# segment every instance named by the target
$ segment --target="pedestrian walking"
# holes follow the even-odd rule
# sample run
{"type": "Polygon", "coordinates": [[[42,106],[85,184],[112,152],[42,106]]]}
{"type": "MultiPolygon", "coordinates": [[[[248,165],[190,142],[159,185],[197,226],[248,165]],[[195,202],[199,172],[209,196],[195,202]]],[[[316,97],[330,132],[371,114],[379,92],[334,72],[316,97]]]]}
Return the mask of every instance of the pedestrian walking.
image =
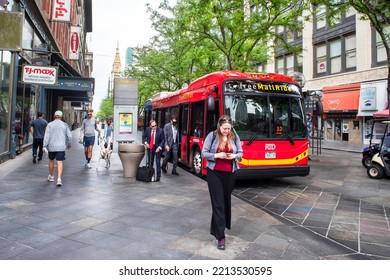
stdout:
{"type": "Polygon", "coordinates": [[[43,152],[43,142],[44,138],[45,130],[48,124],[48,122],[44,119],[43,118],[43,113],[38,111],[37,118],[31,122],[30,132],[33,137],[33,144],[32,149],[33,163],[36,164],[37,162],[37,156],[38,158],[38,163],[42,160],[43,152]]]}
{"type": "Polygon", "coordinates": [[[53,182],[54,180],[54,160],[58,161],[57,162],[57,186],[62,186],[63,161],[65,160],[65,150],[70,149],[72,140],[72,135],[68,125],[62,121],[63,112],[58,110],[54,115],[54,120],[48,124],[46,130],[44,138],[44,152],[48,153],[49,163],[49,170],[48,181],[53,182]]]}
{"type": "Polygon", "coordinates": [[[171,118],[170,122],[165,125],[164,128],[164,135],[165,155],[161,169],[165,175],[167,172],[167,167],[170,157],[172,157],[173,168],[172,169],[172,174],[176,175],[180,175],[177,171],[178,157],[178,146],[179,148],[178,142],[179,138],[177,126],[177,120],[175,115],[172,115],[171,118]]]}
{"type": "Polygon", "coordinates": [[[225,228],[231,229],[231,196],[235,183],[235,178],[234,173],[239,167],[237,162],[241,160],[243,152],[239,137],[234,131],[232,127],[232,119],[227,115],[223,115],[219,118],[216,130],[209,133],[206,137],[202,151],[202,158],[207,159],[207,182],[211,200],[212,210],[210,233],[217,239],[218,243],[217,248],[223,250],[225,249],[225,228]]]}
{"type": "Polygon", "coordinates": [[[147,155],[149,162],[149,166],[153,168],[154,160],[156,158],[156,174],[157,176],[155,180],[156,182],[160,181],[161,175],[161,159],[162,149],[164,145],[164,132],[162,128],[157,127],[156,121],[152,119],[149,123],[149,127],[147,127],[143,133],[142,137],[142,141],[147,149],[147,155]]]}
{"type": "Polygon", "coordinates": [[[113,121],[109,119],[108,121],[107,119],[106,135],[105,135],[108,147],[112,150],[113,148],[113,132],[114,127],[112,122],[113,121]]]}
{"type": "Polygon", "coordinates": [[[94,143],[95,143],[95,131],[100,132],[97,125],[97,121],[92,117],[93,112],[92,108],[87,111],[87,118],[83,120],[80,131],[80,142],[82,142],[84,146],[84,153],[86,161],[85,166],[85,168],[91,169],[90,161],[91,161],[94,143]]]}

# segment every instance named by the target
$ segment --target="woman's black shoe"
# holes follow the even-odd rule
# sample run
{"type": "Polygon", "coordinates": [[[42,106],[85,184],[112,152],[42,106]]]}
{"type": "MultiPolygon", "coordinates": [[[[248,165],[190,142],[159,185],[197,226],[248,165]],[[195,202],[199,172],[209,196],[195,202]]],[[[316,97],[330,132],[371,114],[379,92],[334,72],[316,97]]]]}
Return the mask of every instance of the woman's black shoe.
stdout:
{"type": "Polygon", "coordinates": [[[225,250],[225,238],[221,238],[223,239],[218,240],[218,243],[217,248],[221,250],[225,250]]]}

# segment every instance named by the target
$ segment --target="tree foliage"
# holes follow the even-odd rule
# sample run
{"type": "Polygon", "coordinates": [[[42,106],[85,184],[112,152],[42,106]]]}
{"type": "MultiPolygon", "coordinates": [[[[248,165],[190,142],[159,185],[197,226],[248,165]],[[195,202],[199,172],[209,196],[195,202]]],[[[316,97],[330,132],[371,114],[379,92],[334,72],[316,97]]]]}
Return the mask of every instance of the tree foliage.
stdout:
{"type": "Polygon", "coordinates": [[[302,11],[307,8],[305,1],[297,0],[254,0],[250,1],[238,0],[178,0],[175,6],[171,7],[167,0],[164,0],[156,11],[149,6],[148,7],[153,27],[157,33],[148,46],[135,48],[133,64],[127,69],[125,76],[139,79],[139,99],[140,105],[154,94],[163,91],[173,91],[179,89],[184,85],[205,74],[222,69],[236,69],[244,71],[257,71],[256,65],[260,63],[267,63],[270,48],[275,45],[276,39],[285,48],[294,53],[301,51],[301,46],[290,46],[276,31],[275,27],[282,27],[291,30],[302,30],[302,11]]]}
{"type": "Polygon", "coordinates": [[[113,116],[113,108],[114,110],[113,102],[113,98],[112,96],[108,96],[102,100],[100,104],[98,114],[97,112],[96,117],[103,118],[109,118],[113,116]]]}
{"type": "MultiPolygon", "coordinates": [[[[231,1],[215,0],[182,0],[177,3],[175,14],[175,21],[180,30],[186,34],[189,39],[193,41],[196,45],[209,44],[212,49],[218,51],[224,60],[226,69],[237,69],[245,71],[256,71],[255,64],[259,62],[267,62],[269,53],[269,47],[278,36],[275,27],[284,27],[291,30],[302,30],[302,24],[299,19],[305,6],[302,1],[288,1],[284,0],[272,1],[259,0],[249,1],[235,0],[231,1]]],[[[291,47],[285,43],[285,46],[291,47]]]]}

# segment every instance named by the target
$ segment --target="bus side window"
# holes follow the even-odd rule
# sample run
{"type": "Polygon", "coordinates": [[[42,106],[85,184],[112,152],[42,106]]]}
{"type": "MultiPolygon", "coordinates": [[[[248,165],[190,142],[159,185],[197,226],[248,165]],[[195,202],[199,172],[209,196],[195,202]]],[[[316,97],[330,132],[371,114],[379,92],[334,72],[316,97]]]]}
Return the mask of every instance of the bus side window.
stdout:
{"type": "Polygon", "coordinates": [[[204,100],[199,102],[195,102],[192,104],[191,119],[191,131],[189,131],[190,135],[193,136],[198,137],[202,137],[203,129],[203,121],[205,108],[205,104],[204,100]]]}
{"type": "Polygon", "coordinates": [[[206,137],[211,131],[215,131],[217,128],[217,123],[219,116],[219,105],[217,100],[216,99],[215,110],[216,111],[211,112],[207,112],[207,116],[206,121],[207,119],[206,126],[206,133],[204,136],[206,137]]]}
{"type": "Polygon", "coordinates": [[[189,105],[187,104],[182,104],[184,105],[180,105],[178,116],[179,118],[180,116],[181,120],[179,124],[179,128],[181,132],[180,134],[183,135],[187,135],[188,125],[189,109],[189,105]]]}

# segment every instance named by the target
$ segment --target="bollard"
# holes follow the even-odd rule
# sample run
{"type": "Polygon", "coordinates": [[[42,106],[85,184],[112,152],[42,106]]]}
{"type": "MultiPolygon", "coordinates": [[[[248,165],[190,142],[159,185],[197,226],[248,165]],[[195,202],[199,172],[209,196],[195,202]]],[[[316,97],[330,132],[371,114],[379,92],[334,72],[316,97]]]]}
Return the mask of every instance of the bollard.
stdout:
{"type": "Polygon", "coordinates": [[[145,154],[145,147],[143,144],[125,143],[121,143],[118,147],[118,153],[119,157],[121,160],[123,168],[123,176],[126,177],[136,177],[137,170],[145,154]]]}

